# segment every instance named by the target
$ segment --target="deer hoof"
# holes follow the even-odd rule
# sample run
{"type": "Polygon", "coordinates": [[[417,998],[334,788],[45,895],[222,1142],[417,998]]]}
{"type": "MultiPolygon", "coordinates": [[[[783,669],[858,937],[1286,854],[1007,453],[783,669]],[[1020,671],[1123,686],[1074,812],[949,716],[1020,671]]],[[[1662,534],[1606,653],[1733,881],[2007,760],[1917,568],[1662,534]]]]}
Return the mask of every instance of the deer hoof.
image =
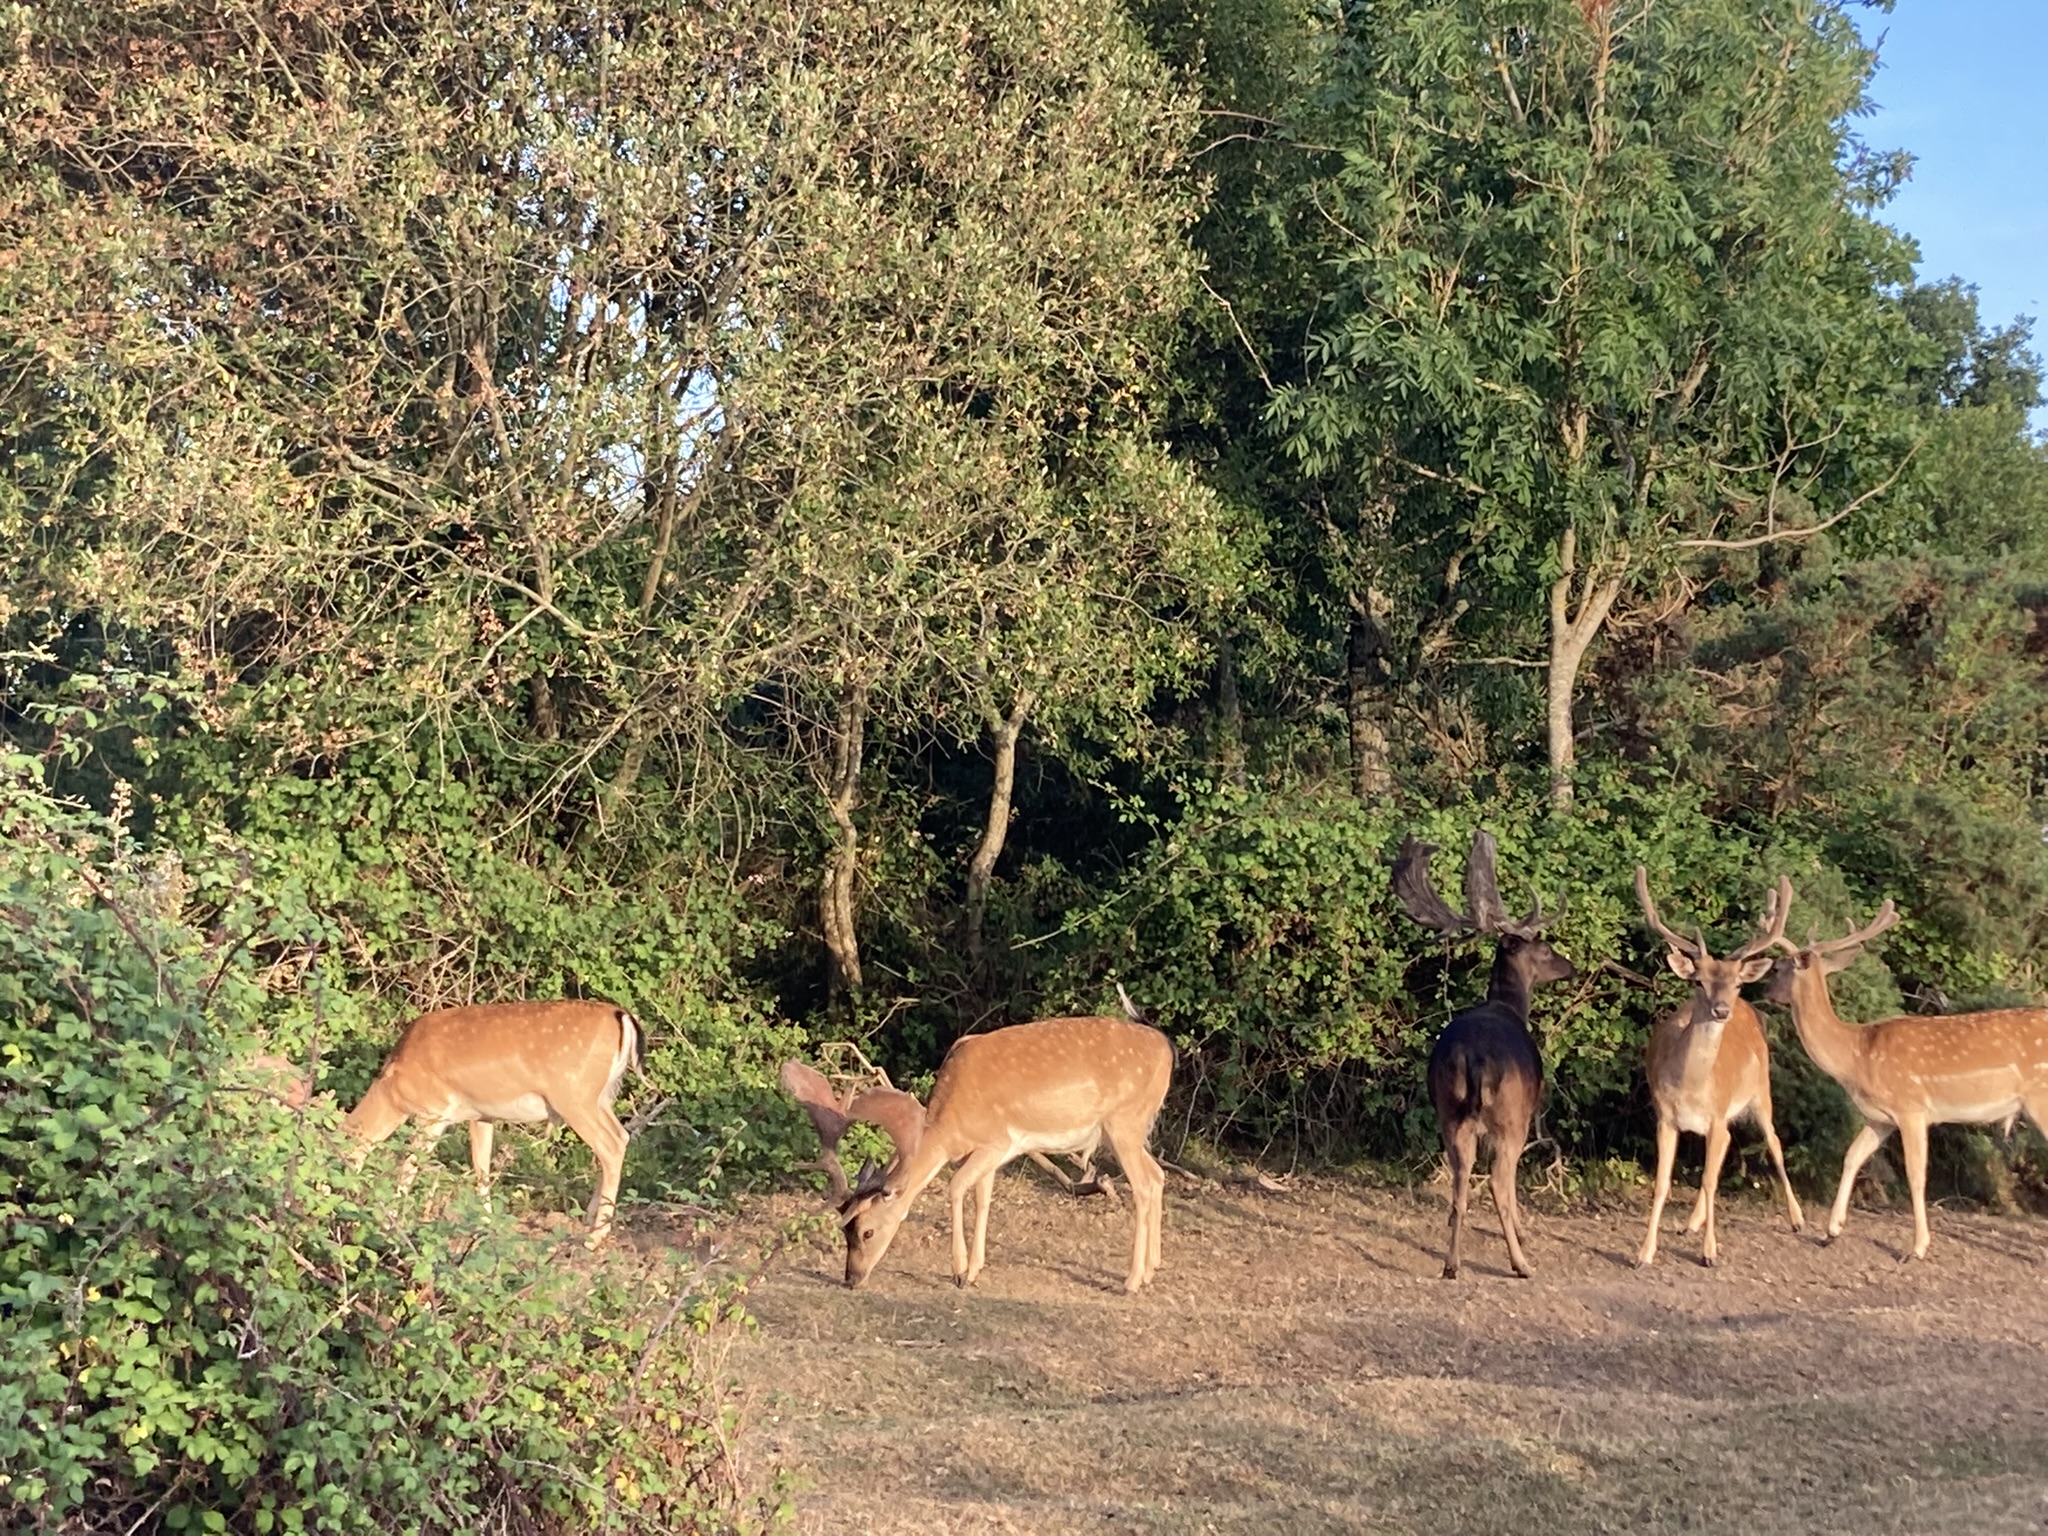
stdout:
{"type": "Polygon", "coordinates": [[[1718,1261],[1716,1256],[1702,1253],[1700,1261],[1703,1268],[1711,1269],[1718,1267],[1718,1261]]]}
{"type": "Polygon", "coordinates": [[[1446,1280],[1456,1280],[1459,1275],[1458,1265],[1446,1263],[1442,1271],[1442,1278],[1446,1280]]]}

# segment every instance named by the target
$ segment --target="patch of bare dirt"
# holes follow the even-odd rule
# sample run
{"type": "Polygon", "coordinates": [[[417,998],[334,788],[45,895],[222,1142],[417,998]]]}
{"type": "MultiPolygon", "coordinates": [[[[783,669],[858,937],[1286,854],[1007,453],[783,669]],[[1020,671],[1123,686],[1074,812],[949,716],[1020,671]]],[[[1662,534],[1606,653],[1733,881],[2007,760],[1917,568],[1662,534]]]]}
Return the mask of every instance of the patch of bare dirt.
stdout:
{"type": "MultiPolygon", "coordinates": [[[[1161,1276],[1135,1299],[1121,1292],[1131,1218],[1101,1200],[1075,1201],[1015,1168],[999,1176],[986,1271],[972,1292],[952,1285],[943,1186],[927,1192],[866,1289],[844,1290],[835,1235],[778,1255],[751,1294],[760,1329],[731,1358],[753,1400],[754,1454],[795,1474],[800,1529],[821,1532],[1667,1532],[2039,1532],[2048,1524],[2048,1227],[1937,1210],[1929,1260],[1905,1265],[1910,1215],[1855,1210],[1844,1239],[1825,1249],[1761,1200],[1722,1200],[1720,1269],[1702,1269],[1677,1192],[1656,1268],[1631,1269],[1645,1213],[1563,1214],[1524,1207],[1534,1280],[1512,1280],[1492,1209],[1476,1196],[1463,1279],[1439,1279],[1445,1208],[1440,1192],[1372,1192],[1343,1181],[1299,1182],[1284,1191],[1170,1180],[1161,1276]]],[[[796,1195],[757,1202],[725,1235],[743,1245],[812,1206],[796,1195]]]]}

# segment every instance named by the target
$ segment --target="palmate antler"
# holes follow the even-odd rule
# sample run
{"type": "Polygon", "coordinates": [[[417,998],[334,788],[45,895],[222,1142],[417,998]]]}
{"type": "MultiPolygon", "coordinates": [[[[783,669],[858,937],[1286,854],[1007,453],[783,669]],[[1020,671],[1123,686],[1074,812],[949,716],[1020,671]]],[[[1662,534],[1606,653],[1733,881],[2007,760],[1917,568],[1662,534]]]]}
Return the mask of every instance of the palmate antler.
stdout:
{"type": "Polygon", "coordinates": [[[849,1187],[837,1145],[849,1126],[863,1121],[877,1125],[895,1146],[892,1166],[914,1155],[924,1130],[924,1107],[913,1095],[890,1087],[850,1088],[836,1098],[823,1075],[805,1063],[790,1059],[780,1071],[780,1085],[804,1108],[819,1136],[822,1146],[821,1157],[797,1166],[823,1171],[830,1186],[830,1204],[843,1208],[879,1187],[881,1172],[869,1161],[849,1187]]]}
{"type": "MultiPolygon", "coordinates": [[[[1824,956],[1833,955],[1859,947],[1896,924],[1899,917],[1892,899],[1886,898],[1868,925],[1833,940],[1819,941],[1812,931],[1804,948],[1824,956]]],[[[1775,902],[1778,907],[1777,933],[1772,942],[1786,953],[1796,955],[1803,948],[1783,936],[1784,921],[1791,903],[1792,893],[1789,877],[1780,876],[1775,902]]]]}
{"type": "Polygon", "coordinates": [[[1498,892],[1496,842],[1490,832],[1475,831],[1468,854],[1465,887],[1468,915],[1457,913],[1435,890],[1429,875],[1429,862],[1437,846],[1406,837],[1393,865],[1392,884],[1397,899],[1416,923],[1446,933],[1476,932],[1533,939],[1555,918],[1544,916],[1539,905],[1521,919],[1510,919],[1498,892]]]}

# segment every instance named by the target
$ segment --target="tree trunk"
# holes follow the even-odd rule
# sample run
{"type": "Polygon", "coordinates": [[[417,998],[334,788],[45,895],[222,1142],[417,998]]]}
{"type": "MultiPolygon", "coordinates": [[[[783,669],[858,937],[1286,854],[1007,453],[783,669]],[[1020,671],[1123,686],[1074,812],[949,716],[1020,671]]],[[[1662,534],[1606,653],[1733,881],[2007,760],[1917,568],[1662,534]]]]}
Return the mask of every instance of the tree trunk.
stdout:
{"type": "Polygon", "coordinates": [[[1019,695],[1007,717],[990,709],[989,720],[994,748],[994,777],[983,836],[970,861],[966,886],[965,939],[970,963],[978,969],[984,957],[984,931],[987,899],[994,868],[1004,846],[1012,807],[1017,742],[1027,715],[1035,703],[1035,693],[1027,689],[1019,695]]]}
{"type": "Polygon", "coordinates": [[[1242,708],[1235,665],[1234,641],[1226,634],[1217,644],[1218,765],[1226,781],[1240,788],[1245,785],[1246,775],[1242,708]]]}
{"type": "Polygon", "coordinates": [[[1576,570],[1576,529],[1568,526],[1559,542],[1560,573],[1550,592],[1550,656],[1547,675],[1547,720],[1552,807],[1568,810],[1573,800],[1572,778],[1576,760],[1573,710],[1577,680],[1586,652],[1604,623],[1621,589],[1626,569],[1618,565],[1613,575],[1598,580],[1602,561],[1590,564],[1579,584],[1577,613],[1573,613],[1573,589],[1576,570]]]}
{"type": "Polygon", "coordinates": [[[864,687],[849,689],[833,728],[833,759],[830,779],[825,786],[827,810],[838,829],[840,839],[828,859],[821,887],[820,911],[822,931],[829,955],[828,1000],[835,1000],[845,987],[859,988],[863,982],[853,911],[853,895],[858,859],[859,835],[852,814],[858,802],[858,783],[862,763],[867,699],[864,687]]]}
{"type": "Polygon", "coordinates": [[[1364,802],[1389,794],[1393,787],[1389,761],[1389,738],[1380,712],[1386,679],[1384,636],[1368,596],[1354,596],[1347,648],[1347,710],[1354,792],[1364,802]]]}

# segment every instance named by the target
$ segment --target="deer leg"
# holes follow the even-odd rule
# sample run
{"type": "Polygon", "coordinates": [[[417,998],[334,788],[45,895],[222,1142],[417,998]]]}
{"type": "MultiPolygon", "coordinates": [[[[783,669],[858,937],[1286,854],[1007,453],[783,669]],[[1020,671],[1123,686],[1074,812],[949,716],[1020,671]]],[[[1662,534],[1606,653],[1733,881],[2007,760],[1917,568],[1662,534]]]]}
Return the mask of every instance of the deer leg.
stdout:
{"type": "Polygon", "coordinates": [[[1448,1241],[1443,1278],[1456,1279],[1459,1273],[1459,1253],[1462,1227],[1468,1204],[1470,1179],[1476,1157],[1479,1128],[1477,1120],[1473,1119],[1445,1129],[1444,1139],[1446,1160],[1450,1170],[1452,1185],[1448,1241]]]}
{"type": "Polygon", "coordinates": [[[1125,1291],[1135,1293],[1155,1276],[1160,1260],[1160,1233],[1163,1222],[1164,1173],[1145,1145],[1151,1129],[1150,1115],[1138,1124],[1105,1126],[1114,1154],[1133,1190],[1133,1238],[1131,1264],[1125,1283],[1125,1291]]]}
{"type": "Polygon", "coordinates": [[[468,1123],[471,1163],[479,1197],[487,1213],[491,1212],[490,1195],[494,1126],[492,1122],[484,1119],[477,1119],[468,1123]]]}
{"type": "Polygon", "coordinates": [[[628,1139],[626,1132],[609,1106],[600,1102],[584,1106],[550,1105],[553,1112],[589,1146],[600,1169],[600,1183],[587,1212],[591,1230],[585,1246],[594,1249],[604,1241],[613,1219],[628,1139]]]}
{"type": "Polygon", "coordinates": [[[1718,1261],[1715,1212],[1719,1183],[1724,1161],[1731,1142],[1731,1135],[1727,1121],[1718,1120],[1710,1127],[1706,1140],[1706,1153],[1701,1185],[1701,1197],[1705,1207],[1704,1240],[1702,1250],[1702,1264],[1713,1268],[1718,1261]]]}
{"type": "Polygon", "coordinates": [[[1526,1279],[1531,1273],[1520,1244],[1517,1180],[1519,1160],[1526,1144],[1527,1122],[1518,1128],[1510,1128],[1510,1135],[1495,1137],[1491,1179],[1492,1191],[1510,1258],[1512,1273],[1526,1279]]]}
{"type": "Polygon", "coordinates": [[[1868,1159],[1873,1155],[1889,1133],[1890,1127],[1881,1128],[1866,1122],[1851,1143],[1845,1155],[1841,1178],[1827,1228],[1827,1239],[1831,1241],[1840,1235],[1844,1226],[1855,1179],[1868,1159]]]}
{"type": "Polygon", "coordinates": [[[992,1166],[968,1193],[972,1206],[973,1228],[970,1259],[966,1273],[965,1285],[972,1286],[985,1266],[987,1229],[993,1194],[993,1181],[997,1170],[992,1166]]]}
{"type": "Polygon", "coordinates": [[[1930,1234],[1926,1211],[1925,1188],[1928,1151],[1928,1124],[1923,1118],[1902,1118],[1899,1123],[1899,1131],[1913,1211],[1914,1225],[1914,1239],[1911,1256],[1915,1261],[1924,1258],[1930,1241],[1930,1234]]]}
{"type": "Polygon", "coordinates": [[[1647,1267],[1653,1263],[1657,1254],[1661,1219],[1670,1189],[1679,1133],[1675,1123],[1660,1113],[1657,1132],[1658,1164],[1647,1233],[1635,1262],[1637,1267],[1647,1267]]]}
{"type": "Polygon", "coordinates": [[[1004,1159],[1000,1148],[984,1146],[973,1151],[954,1172],[949,1186],[951,1219],[952,1272],[957,1285],[963,1288],[970,1284],[978,1271],[971,1269],[964,1206],[967,1195],[984,1177],[990,1177],[1004,1159]]]}
{"type": "Polygon", "coordinates": [[[1799,1201],[1790,1184],[1781,1143],[1775,1131],[1770,1101],[1767,1089],[1759,1098],[1755,1113],[1756,1121],[1761,1130],[1784,1196],[1791,1228],[1795,1233],[1804,1229],[1803,1211],[1799,1201]]]}

